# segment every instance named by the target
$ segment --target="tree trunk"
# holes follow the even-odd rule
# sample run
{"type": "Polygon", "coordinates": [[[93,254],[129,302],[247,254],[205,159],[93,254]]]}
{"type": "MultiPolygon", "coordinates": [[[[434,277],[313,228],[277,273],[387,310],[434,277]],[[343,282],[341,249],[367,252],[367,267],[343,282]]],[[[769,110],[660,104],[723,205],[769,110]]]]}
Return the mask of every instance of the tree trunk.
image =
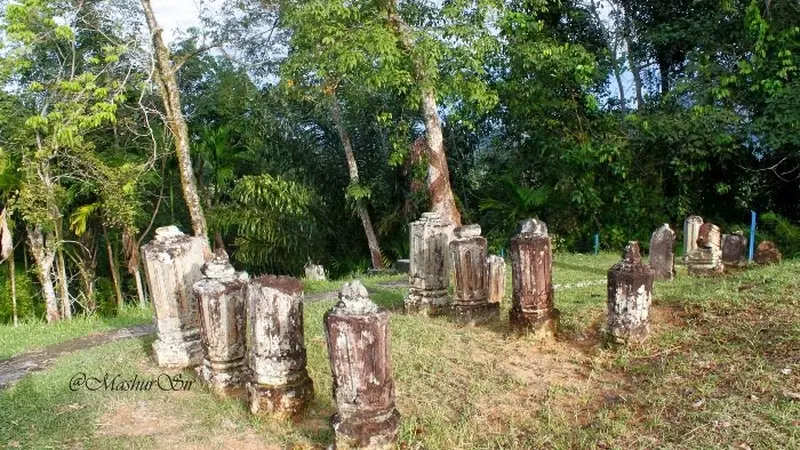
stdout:
{"type": "Polygon", "coordinates": [[[28,233],[29,243],[34,260],[37,266],[37,275],[41,284],[46,307],[47,321],[50,323],[61,319],[58,301],[56,294],[52,277],[52,273],[55,256],[55,251],[51,248],[53,236],[49,233],[46,239],[43,234],[40,226],[36,225],[28,228],[28,233]]]}
{"type": "MultiPolygon", "coordinates": [[[[349,174],[351,184],[358,184],[360,179],[357,162],[355,158],[349,133],[347,130],[342,117],[340,105],[335,92],[332,92],[331,105],[332,115],[345,153],[349,174]]],[[[357,213],[362,223],[366,236],[371,255],[372,265],[374,269],[383,269],[384,267],[379,245],[375,232],[364,201],[357,199],[356,204],[357,213]]]]}
{"type": "Polygon", "coordinates": [[[669,77],[669,68],[667,63],[662,60],[657,58],[658,62],[660,79],[660,84],[661,94],[662,100],[668,93],[670,88],[669,77]]]}
{"type": "Polygon", "coordinates": [[[450,229],[461,225],[461,216],[456,205],[449,178],[449,170],[443,142],[443,136],[436,98],[436,93],[429,75],[425,72],[424,65],[419,56],[415,54],[412,32],[406,23],[400,17],[397,11],[397,0],[393,0],[389,12],[389,21],[405,49],[410,55],[412,60],[415,79],[421,87],[422,111],[425,127],[425,137],[429,159],[428,174],[428,187],[433,211],[438,212],[450,229]]]}
{"type": "Polygon", "coordinates": [[[623,28],[623,34],[626,46],[629,69],[631,72],[633,77],[637,102],[637,109],[641,110],[645,106],[643,95],[643,85],[640,70],[633,53],[633,41],[631,37],[631,28],[630,19],[621,1],[619,5],[622,14],[623,28]]]}
{"type": "Polygon", "coordinates": [[[12,252],[8,260],[9,266],[9,274],[11,294],[12,306],[12,313],[13,323],[15,327],[18,326],[18,312],[17,308],[16,287],[15,266],[14,253],[12,248],[12,252]]]}
{"type": "Polygon", "coordinates": [[[624,90],[624,86],[621,75],[621,71],[619,61],[617,55],[617,49],[616,40],[612,38],[611,33],[605,25],[600,15],[598,4],[593,0],[589,3],[592,9],[592,13],[594,17],[601,29],[612,64],[612,68],[618,89],[618,96],[620,103],[620,110],[623,115],[625,114],[627,108],[627,104],[624,90]]]}
{"type": "Polygon", "coordinates": [[[189,133],[187,124],[183,114],[178,86],[175,73],[170,58],[169,50],[162,38],[162,31],[157,22],[151,5],[150,0],[141,0],[149,29],[151,33],[155,62],[156,78],[164,105],[167,119],[167,124],[174,137],[183,194],[191,217],[193,232],[195,236],[207,238],[207,225],[197,188],[191,162],[189,133]]]}
{"type": "Polygon", "coordinates": [[[57,242],[56,255],[56,264],[58,285],[58,291],[60,299],[61,314],[63,319],[72,319],[71,303],[66,271],[66,265],[62,247],[61,246],[62,239],[61,232],[61,220],[58,220],[56,225],[55,236],[57,242]]]}
{"type": "Polygon", "coordinates": [[[147,305],[147,298],[144,289],[141,276],[141,272],[138,267],[137,267],[133,275],[136,283],[137,293],[139,301],[140,307],[144,309],[147,305]]]}
{"type": "Polygon", "coordinates": [[[109,261],[110,268],[115,289],[115,293],[118,307],[118,311],[121,311],[124,304],[124,299],[121,291],[120,278],[114,256],[112,245],[107,232],[107,228],[103,225],[103,230],[109,261]]]}

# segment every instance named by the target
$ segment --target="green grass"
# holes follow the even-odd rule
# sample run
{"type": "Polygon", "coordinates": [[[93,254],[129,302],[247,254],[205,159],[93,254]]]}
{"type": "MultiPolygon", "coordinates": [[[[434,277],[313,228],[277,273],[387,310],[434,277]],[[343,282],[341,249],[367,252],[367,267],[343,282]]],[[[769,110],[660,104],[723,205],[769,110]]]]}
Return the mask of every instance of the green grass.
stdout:
{"type": "MultiPolygon", "coordinates": [[[[740,448],[743,443],[753,449],[800,448],[800,403],[786,395],[800,390],[800,261],[789,261],[780,266],[754,269],[714,279],[687,278],[683,273],[676,282],[656,284],[651,338],[641,347],[613,350],[601,346],[600,331],[605,319],[605,285],[556,291],[556,303],[562,314],[562,335],[557,343],[541,343],[528,338],[509,337],[506,300],[500,322],[481,328],[460,328],[445,318],[430,319],[399,314],[406,289],[372,287],[372,299],[394,311],[391,320],[391,347],[398,406],[403,417],[400,449],[561,449],[740,448]]],[[[201,386],[196,385],[188,392],[70,392],[67,383],[75,372],[152,377],[160,373],[150,358],[152,337],[118,342],[59,358],[50,371],[31,374],[0,394],[0,444],[28,448],[228,448],[323,449],[333,441],[328,419],[333,412],[331,379],[321,317],[333,302],[317,302],[305,306],[306,341],[309,372],[315,383],[316,399],[305,415],[292,423],[252,417],[241,402],[216,400],[201,386]]],[[[619,256],[610,254],[597,257],[557,255],[555,273],[557,284],[600,279],[619,256]]]]}
{"type": "Polygon", "coordinates": [[[44,321],[36,320],[23,321],[16,327],[10,325],[0,326],[0,359],[5,359],[18,354],[34,350],[98,332],[152,322],[153,313],[151,308],[144,309],[134,306],[127,306],[115,317],[83,316],[78,316],[71,320],[48,324],[44,321]]]}
{"type": "Polygon", "coordinates": [[[367,276],[357,277],[353,275],[337,280],[315,281],[304,279],[301,280],[306,294],[312,294],[338,291],[346,281],[350,281],[357,278],[362,281],[367,288],[372,288],[378,284],[400,282],[408,280],[407,274],[401,273],[399,274],[367,276]]]}

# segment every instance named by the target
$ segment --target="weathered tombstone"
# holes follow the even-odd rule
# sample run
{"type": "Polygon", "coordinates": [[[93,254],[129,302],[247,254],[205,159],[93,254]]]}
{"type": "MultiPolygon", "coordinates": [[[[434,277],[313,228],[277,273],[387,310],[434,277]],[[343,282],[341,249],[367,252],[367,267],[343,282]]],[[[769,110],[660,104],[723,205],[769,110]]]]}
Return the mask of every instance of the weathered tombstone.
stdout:
{"type": "Polygon", "coordinates": [[[669,280],[673,280],[675,276],[674,248],[676,239],[674,231],[665,223],[653,233],[650,241],[649,260],[651,268],[655,271],[655,276],[660,279],[669,280]]]}
{"type": "Polygon", "coordinates": [[[219,251],[213,260],[206,263],[201,270],[205,278],[194,283],[192,289],[200,307],[201,317],[201,335],[205,358],[202,365],[197,368],[198,375],[219,396],[243,397],[246,393],[245,384],[251,375],[246,365],[246,297],[248,276],[245,272],[237,273],[229,261],[227,254],[223,251],[219,251]]]}
{"type": "Polygon", "coordinates": [[[250,410],[256,414],[266,414],[287,418],[299,413],[313,397],[313,384],[307,373],[303,321],[302,285],[297,279],[283,276],[263,276],[252,280],[249,284],[247,294],[249,315],[250,361],[254,379],[247,386],[250,399],[250,410]]]}
{"type": "Polygon", "coordinates": [[[505,295],[506,279],[506,269],[505,260],[501,257],[497,255],[492,255],[487,258],[488,299],[489,303],[494,303],[499,305],[502,301],[505,295]]]}
{"type": "Polygon", "coordinates": [[[411,224],[410,241],[410,249],[409,294],[405,301],[405,309],[407,313],[417,313],[433,316],[448,312],[450,304],[447,292],[449,281],[446,267],[448,235],[448,231],[438,213],[432,212],[425,212],[419,220],[411,224]]]}
{"type": "Polygon", "coordinates": [[[326,276],[324,268],[322,265],[316,265],[309,262],[304,266],[305,277],[307,280],[314,281],[326,281],[326,276]]]}
{"type": "Polygon", "coordinates": [[[722,261],[725,266],[734,267],[741,267],[747,265],[746,253],[748,245],[748,240],[740,230],[731,234],[724,234],[722,238],[722,261]]]}
{"type": "Polygon", "coordinates": [[[552,276],[552,254],[551,239],[548,234],[546,224],[536,219],[528,219],[521,224],[520,233],[511,240],[512,277],[512,307],[510,313],[510,322],[513,329],[519,332],[530,332],[539,337],[554,337],[557,332],[560,312],[554,308],[552,276]]]}
{"type": "Polygon", "coordinates": [[[339,294],[340,301],[324,315],[324,321],[333,382],[334,397],[337,410],[331,421],[335,434],[335,446],[336,450],[353,449],[387,449],[394,448],[400,422],[400,415],[396,408],[394,386],[391,370],[389,347],[389,314],[369,300],[367,291],[358,280],[344,285],[339,294]]]}
{"type": "Polygon", "coordinates": [[[200,334],[200,317],[198,303],[191,290],[193,284],[203,277],[201,269],[209,252],[208,243],[204,238],[185,235],[175,226],[157,228],[154,240],[142,247],[143,260],[154,309],[158,336],[153,345],[156,362],[161,367],[182,369],[196,366],[202,363],[203,355],[200,334]]]}
{"type": "Polygon", "coordinates": [[[764,265],[779,264],[782,259],[782,255],[773,241],[762,241],[757,248],[754,259],[757,264],[764,265]]]}
{"type": "Polygon", "coordinates": [[[724,266],[722,262],[721,239],[721,234],[717,226],[709,222],[702,224],[698,232],[697,243],[698,247],[689,254],[686,262],[689,275],[712,276],[724,273],[724,266]]]}
{"type": "Polygon", "coordinates": [[[709,222],[705,222],[700,228],[698,233],[697,242],[698,248],[721,248],[721,232],[718,226],[709,222]]]}
{"type": "Polygon", "coordinates": [[[697,239],[700,228],[704,222],[703,218],[699,216],[690,216],[685,220],[684,227],[684,261],[686,262],[689,254],[697,248],[697,239]]]}
{"type": "Polygon", "coordinates": [[[611,268],[608,273],[608,316],[607,320],[608,326],[607,335],[610,342],[621,344],[642,342],[649,334],[649,313],[655,274],[652,268],[642,262],[638,242],[632,241],[627,246],[622,260],[611,268]]]}
{"type": "Polygon", "coordinates": [[[454,288],[453,311],[456,321],[463,324],[475,325],[487,323],[499,315],[499,304],[488,302],[488,289],[486,259],[487,255],[487,240],[480,236],[481,230],[480,225],[468,225],[455,228],[454,233],[455,239],[449,243],[452,265],[452,272],[454,276],[454,288]]]}

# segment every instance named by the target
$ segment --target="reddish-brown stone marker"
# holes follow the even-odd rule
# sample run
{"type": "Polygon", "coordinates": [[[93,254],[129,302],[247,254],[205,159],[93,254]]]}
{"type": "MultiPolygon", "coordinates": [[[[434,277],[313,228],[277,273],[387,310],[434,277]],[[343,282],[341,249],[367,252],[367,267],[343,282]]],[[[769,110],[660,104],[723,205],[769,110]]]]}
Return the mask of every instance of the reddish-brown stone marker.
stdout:
{"type": "Polygon", "coordinates": [[[394,383],[392,378],[389,347],[389,317],[387,312],[370,301],[366,289],[358,280],[344,285],[339,294],[340,302],[326,313],[324,319],[331,370],[333,375],[333,389],[337,411],[331,421],[335,434],[336,449],[392,449],[397,439],[400,417],[395,405],[394,383]]]}
{"type": "Polygon", "coordinates": [[[557,333],[560,312],[554,308],[552,276],[552,252],[551,239],[548,234],[546,224],[536,219],[530,219],[522,222],[521,231],[511,242],[512,274],[513,294],[510,315],[510,322],[513,329],[519,332],[529,332],[543,338],[554,337],[557,333]]]}

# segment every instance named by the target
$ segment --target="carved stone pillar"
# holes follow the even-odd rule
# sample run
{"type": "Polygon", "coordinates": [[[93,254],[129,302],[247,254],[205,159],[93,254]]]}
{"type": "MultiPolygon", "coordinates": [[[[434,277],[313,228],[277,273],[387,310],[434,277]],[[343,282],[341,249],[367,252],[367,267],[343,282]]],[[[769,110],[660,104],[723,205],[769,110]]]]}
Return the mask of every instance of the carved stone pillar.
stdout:
{"type": "Polygon", "coordinates": [[[405,309],[407,313],[417,313],[434,316],[448,312],[450,305],[447,291],[449,283],[446,265],[447,255],[448,231],[439,214],[432,212],[425,212],[419,220],[411,224],[410,243],[411,247],[410,251],[409,294],[405,301],[405,309]]]}
{"type": "Polygon", "coordinates": [[[212,391],[219,396],[245,397],[245,385],[251,376],[246,364],[246,296],[248,275],[244,272],[236,273],[224,251],[219,251],[214,259],[204,265],[202,270],[205,278],[196,282],[193,286],[193,292],[200,306],[202,339],[205,356],[203,363],[198,369],[199,377],[209,385],[212,391]]]}
{"type": "Polygon", "coordinates": [[[339,293],[340,302],[326,313],[324,319],[328,349],[333,380],[334,397],[337,410],[331,421],[335,434],[336,450],[355,449],[389,449],[394,448],[400,422],[400,415],[395,406],[395,395],[389,354],[389,317],[387,312],[370,301],[366,290],[358,280],[345,285],[339,293]]]}
{"type": "Polygon", "coordinates": [[[247,294],[249,315],[250,354],[253,376],[252,382],[248,383],[247,388],[250,398],[250,408],[253,413],[272,415],[282,417],[290,417],[300,412],[313,397],[313,384],[307,373],[303,321],[302,285],[297,279],[289,277],[263,276],[250,281],[247,294]]]}
{"type": "Polygon", "coordinates": [[[674,259],[675,233],[671,229],[668,224],[664,224],[652,234],[649,253],[650,266],[655,272],[657,278],[665,280],[673,280],[675,275],[674,259]]]}
{"type": "Polygon", "coordinates": [[[197,301],[191,290],[193,284],[203,277],[201,268],[209,251],[207,242],[204,238],[187,236],[174,226],[157,228],[154,240],[143,246],[141,250],[148,284],[154,308],[158,337],[153,346],[156,362],[160,367],[181,369],[193,367],[202,363],[203,353],[200,336],[200,315],[197,301]]]}
{"type": "Polygon", "coordinates": [[[487,258],[488,299],[489,303],[493,303],[499,305],[502,301],[505,295],[506,279],[506,267],[504,259],[497,255],[492,255],[487,258]]]}
{"type": "Polygon", "coordinates": [[[487,249],[486,239],[480,236],[481,230],[480,225],[469,225],[455,228],[454,233],[455,238],[450,244],[450,259],[452,263],[452,272],[454,276],[454,291],[453,310],[456,321],[463,324],[473,325],[484,324],[497,317],[499,313],[499,303],[488,303],[487,266],[486,268],[487,249]]]}
{"type": "Polygon", "coordinates": [[[689,216],[684,223],[684,250],[683,254],[684,262],[687,262],[688,256],[691,252],[698,248],[697,244],[697,240],[700,228],[704,222],[703,218],[699,216],[689,216]]]}
{"type": "Polygon", "coordinates": [[[689,275],[712,276],[724,273],[724,265],[722,264],[721,235],[719,228],[714,224],[707,222],[702,225],[698,231],[697,244],[697,248],[687,255],[687,261],[688,271],[689,275]]]}
{"type": "Polygon", "coordinates": [[[649,314],[655,273],[650,267],[641,261],[640,251],[638,242],[629,242],[622,260],[611,268],[608,273],[608,337],[611,342],[622,344],[644,341],[649,332],[649,314]]]}
{"type": "Polygon", "coordinates": [[[522,222],[521,232],[511,240],[512,276],[512,307],[510,313],[510,322],[513,329],[522,332],[531,332],[540,337],[554,337],[557,332],[560,312],[554,308],[552,276],[552,252],[551,239],[548,235],[545,223],[533,218],[522,222]]]}

